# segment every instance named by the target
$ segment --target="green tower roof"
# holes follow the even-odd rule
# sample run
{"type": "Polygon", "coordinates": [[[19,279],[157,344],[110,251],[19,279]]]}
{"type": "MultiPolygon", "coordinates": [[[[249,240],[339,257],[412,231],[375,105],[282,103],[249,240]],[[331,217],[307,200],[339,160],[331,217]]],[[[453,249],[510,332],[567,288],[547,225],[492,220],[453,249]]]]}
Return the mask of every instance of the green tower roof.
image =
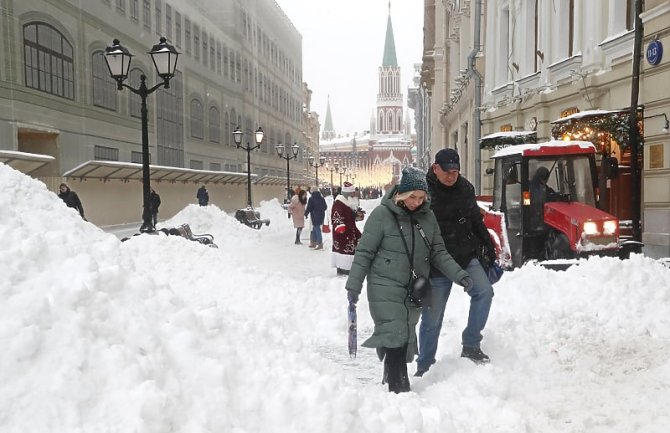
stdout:
{"type": "Polygon", "coordinates": [[[390,9],[391,5],[389,0],[389,14],[387,24],[385,43],[382,66],[391,66],[396,67],[398,66],[397,62],[395,45],[391,17],[390,9]]]}

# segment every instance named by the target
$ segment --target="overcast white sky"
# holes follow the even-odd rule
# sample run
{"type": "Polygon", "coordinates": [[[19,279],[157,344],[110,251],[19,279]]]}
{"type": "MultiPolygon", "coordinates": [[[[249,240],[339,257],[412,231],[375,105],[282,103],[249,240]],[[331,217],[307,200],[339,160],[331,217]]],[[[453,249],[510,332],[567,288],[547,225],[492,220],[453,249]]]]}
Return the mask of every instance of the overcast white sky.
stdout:
{"type": "MultiPolygon", "coordinates": [[[[303,79],[312,91],[311,109],[319,114],[322,128],[325,122],[327,99],[329,95],[334,128],[340,135],[369,129],[370,118],[376,105],[378,69],[382,62],[388,13],[388,0],[276,0],[303,37],[303,79]]],[[[391,16],[395,39],[397,59],[401,69],[403,95],[405,99],[414,74],[414,64],[421,62],[423,31],[423,3],[415,0],[391,0],[391,16]]]]}

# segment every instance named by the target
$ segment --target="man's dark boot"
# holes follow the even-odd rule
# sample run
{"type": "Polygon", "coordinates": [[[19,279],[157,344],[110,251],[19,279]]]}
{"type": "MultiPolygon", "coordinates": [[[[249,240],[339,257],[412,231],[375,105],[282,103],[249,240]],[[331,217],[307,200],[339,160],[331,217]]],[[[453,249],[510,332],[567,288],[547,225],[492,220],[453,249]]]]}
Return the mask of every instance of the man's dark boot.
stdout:
{"type": "Polygon", "coordinates": [[[463,346],[461,357],[467,358],[471,360],[477,364],[485,364],[490,362],[489,356],[482,352],[480,348],[469,347],[463,346]]]}

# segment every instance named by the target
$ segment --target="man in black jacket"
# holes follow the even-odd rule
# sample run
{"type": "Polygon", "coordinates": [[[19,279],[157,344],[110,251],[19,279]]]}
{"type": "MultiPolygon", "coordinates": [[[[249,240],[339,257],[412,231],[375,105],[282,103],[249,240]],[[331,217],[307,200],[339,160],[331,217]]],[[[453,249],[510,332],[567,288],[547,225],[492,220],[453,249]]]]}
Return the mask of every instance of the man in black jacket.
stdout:
{"type": "MultiPolygon", "coordinates": [[[[476,201],[474,187],[469,181],[460,175],[460,157],[454,149],[442,149],[436,154],[435,161],[426,176],[431,202],[431,207],[437,219],[447,250],[462,268],[468,272],[474,283],[472,288],[467,292],[471,299],[467,326],[462,334],[462,357],[468,358],[477,363],[489,363],[489,357],[481,351],[482,331],[486,325],[493,297],[493,289],[479,260],[479,251],[483,248],[486,259],[493,263],[496,257],[495,249],[476,201]]],[[[416,376],[422,376],[435,361],[435,356],[446,304],[451,291],[452,281],[435,269],[431,269],[432,303],[431,308],[423,308],[419,336],[419,351],[416,376]]]]}
{"type": "Polygon", "coordinates": [[[160,205],[161,205],[161,199],[159,194],[155,192],[155,191],[152,187],[150,190],[150,196],[149,196],[152,219],[154,229],[157,224],[157,217],[160,205]]]}
{"type": "Polygon", "coordinates": [[[73,208],[77,210],[82,218],[82,219],[86,220],[84,214],[84,210],[81,202],[76,192],[72,191],[67,184],[61,183],[59,187],[59,191],[58,197],[63,200],[67,207],[73,208]]]}

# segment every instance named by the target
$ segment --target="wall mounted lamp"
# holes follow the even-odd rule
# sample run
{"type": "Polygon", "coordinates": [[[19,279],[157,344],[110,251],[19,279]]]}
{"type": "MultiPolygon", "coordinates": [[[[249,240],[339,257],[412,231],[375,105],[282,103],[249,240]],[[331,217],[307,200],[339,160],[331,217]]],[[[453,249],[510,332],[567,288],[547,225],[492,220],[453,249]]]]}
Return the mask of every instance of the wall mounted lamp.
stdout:
{"type": "Polygon", "coordinates": [[[652,118],[661,117],[661,115],[664,119],[664,124],[661,130],[664,134],[665,133],[669,132],[670,128],[670,122],[666,114],[667,113],[659,113],[661,114],[657,114],[649,116],[644,117],[644,119],[648,119],[652,118]]]}

